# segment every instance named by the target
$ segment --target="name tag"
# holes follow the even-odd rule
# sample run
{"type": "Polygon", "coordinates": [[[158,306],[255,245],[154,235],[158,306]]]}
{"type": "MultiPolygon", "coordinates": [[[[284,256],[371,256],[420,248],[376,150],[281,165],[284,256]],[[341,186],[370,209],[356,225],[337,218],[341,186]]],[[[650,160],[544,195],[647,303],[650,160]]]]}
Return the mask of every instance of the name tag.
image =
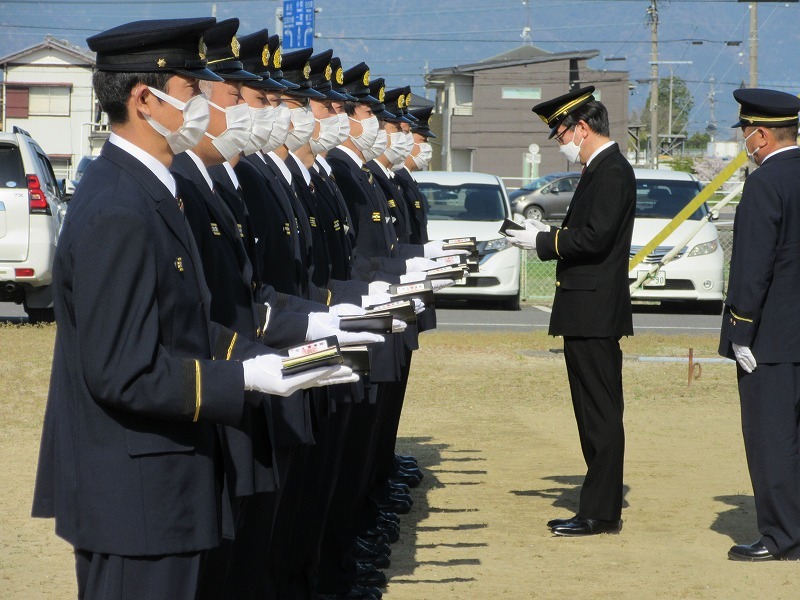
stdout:
{"type": "Polygon", "coordinates": [[[373,222],[377,222],[380,223],[381,221],[381,216],[379,212],[373,212],[372,214],[372,218],[373,222]]]}
{"type": "Polygon", "coordinates": [[[220,236],[221,234],[218,227],[217,223],[211,222],[210,224],[212,233],[216,236],[220,236]]]}

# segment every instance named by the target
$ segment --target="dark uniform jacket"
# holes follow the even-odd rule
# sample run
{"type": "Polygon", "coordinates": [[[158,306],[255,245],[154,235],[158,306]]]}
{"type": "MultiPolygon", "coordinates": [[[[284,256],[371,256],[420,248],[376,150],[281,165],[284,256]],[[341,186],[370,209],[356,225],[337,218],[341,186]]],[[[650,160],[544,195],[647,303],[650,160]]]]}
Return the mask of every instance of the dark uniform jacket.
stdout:
{"type": "Polygon", "coordinates": [[[561,228],[539,233],[536,239],[538,257],[543,260],[558,260],[556,272],[556,288],[549,330],[550,335],[590,337],[615,337],[633,334],[632,317],[628,277],[628,267],[636,199],[636,184],[632,168],[615,142],[592,159],[581,178],[561,228]]]}
{"type": "Polygon", "coordinates": [[[245,404],[241,364],[213,359],[252,355],[258,348],[209,320],[210,300],[196,247],[176,199],[147,167],[120,148],[108,142],[86,173],[70,205],[71,212],[60,237],[54,267],[53,294],[58,328],[33,505],[33,516],[56,518],[56,532],[75,547],[98,553],[125,555],[158,555],[197,551],[217,546],[220,541],[220,500],[216,482],[220,466],[215,460],[218,450],[216,423],[239,425],[245,404]]]}
{"type": "Polygon", "coordinates": [[[331,279],[346,280],[351,279],[351,268],[350,264],[352,256],[354,236],[350,235],[349,215],[343,198],[334,181],[323,167],[315,167],[310,170],[311,177],[316,189],[318,201],[317,205],[318,211],[317,218],[325,235],[329,254],[330,268],[331,279]]]}
{"type": "Polygon", "coordinates": [[[727,295],[723,315],[719,353],[733,359],[732,343],[750,347],[758,363],[800,363],[800,241],[800,149],[793,148],[771,156],[747,177],[735,218],[733,246],[727,295]]]}
{"type": "Polygon", "coordinates": [[[411,218],[411,235],[410,242],[416,244],[424,244],[429,241],[427,230],[427,200],[409,171],[404,167],[394,172],[395,178],[402,189],[407,202],[408,212],[411,218]]]}

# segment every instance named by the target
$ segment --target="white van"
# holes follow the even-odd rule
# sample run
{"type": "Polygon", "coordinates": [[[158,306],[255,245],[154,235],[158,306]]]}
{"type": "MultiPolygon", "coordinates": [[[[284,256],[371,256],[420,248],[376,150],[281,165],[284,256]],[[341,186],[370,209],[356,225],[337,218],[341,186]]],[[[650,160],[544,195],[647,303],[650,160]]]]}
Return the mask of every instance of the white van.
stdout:
{"type": "Polygon", "coordinates": [[[39,145],[22,129],[14,127],[11,132],[0,132],[0,301],[22,304],[31,322],[48,322],[53,320],[52,296],[50,288],[54,255],[65,207],[62,201],[61,192],[48,157],[39,145]]]}

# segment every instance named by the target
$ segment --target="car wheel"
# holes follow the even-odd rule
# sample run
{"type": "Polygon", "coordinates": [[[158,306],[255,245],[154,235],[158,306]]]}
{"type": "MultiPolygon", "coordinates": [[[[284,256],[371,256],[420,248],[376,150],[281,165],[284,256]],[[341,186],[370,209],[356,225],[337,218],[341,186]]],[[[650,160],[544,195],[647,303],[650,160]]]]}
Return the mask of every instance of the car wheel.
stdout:
{"type": "Polygon", "coordinates": [[[524,217],[527,219],[531,219],[541,221],[546,217],[542,208],[536,205],[531,205],[524,210],[524,217]]]}
{"type": "Polygon", "coordinates": [[[516,311],[520,311],[520,294],[519,291],[516,295],[504,298],[501,302],[501,306],[503,310],[516,311]]]}

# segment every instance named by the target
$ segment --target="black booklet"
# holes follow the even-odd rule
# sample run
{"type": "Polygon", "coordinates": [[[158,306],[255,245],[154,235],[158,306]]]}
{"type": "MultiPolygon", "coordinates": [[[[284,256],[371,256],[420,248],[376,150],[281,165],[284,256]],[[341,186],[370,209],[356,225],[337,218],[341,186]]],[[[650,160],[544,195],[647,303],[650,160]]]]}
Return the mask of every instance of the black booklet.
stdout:
{"type": "Polygon", "coordinates": [[[476,237],[463,237],[461,238],[453,238],[445,240],[441,250],[465,250],[474,251],[476,248],[476,237]]]}
{"type": "Polygon", "coordinates": [[[513,230],[524,230],[525,226],[518,223],[514,221],[509,219],[505,219],[499,230],[499,233],[506,236],[508,235],[508,231],[513,230]]]}
{"type": "Polygon", "coordinates": [[[465,268],[457,265],[452,266],[445,266],[424,271],[427,280],[442,279],[450,279],[457,280],[465,277],[465,268]]]}
{"type": "Polygon", "coordinates": [[[404,284],[392,284],[389,288],[389,293],[392,297],[393,301],[416,298],[427,305],[432,305],[434,302],[433,288],[430,280],[404,284]]]}
{"type": "Polygon", "coordinates": [[[287,376],[323,366],[342,364],[343,360],[336,336],[330,336],[280,350],[278,354],[282,357],[282,373],[287,376]]]}
{"type": "Polygon", "coordinates": [[[352,369],[356,374],[364,374],[369,373],[371,366],[371,361],[369,349],[366,345],[347,345],[339,347],[341,352],[344,364],[352,369]]]}
{"type": "Polygon", "coordinates": [[[393,318],[407,322],[412,322],[416,321],[416,314],[414,308],[414,304],[413,300],[400,300],[366,307],[367,314],[373,314],[377,312],[390,312],[393,318]]]}
{"type": "Polygon", "coordinates": [[[466,265],[468,260],[466,255],[460,254],[456,254],[452,255],[449,255],[436,258],[434,261],[435,262],[442,266],[466,265]]]}
{"type": "Polygon", "coordinates": [[[344,316],[340,317],[339,328],[343,331],[363,331],[381,334],[387,334],[392,333],[392,314],[387,311],[381,311],[363,315],[358,315],[344,316]]]}

